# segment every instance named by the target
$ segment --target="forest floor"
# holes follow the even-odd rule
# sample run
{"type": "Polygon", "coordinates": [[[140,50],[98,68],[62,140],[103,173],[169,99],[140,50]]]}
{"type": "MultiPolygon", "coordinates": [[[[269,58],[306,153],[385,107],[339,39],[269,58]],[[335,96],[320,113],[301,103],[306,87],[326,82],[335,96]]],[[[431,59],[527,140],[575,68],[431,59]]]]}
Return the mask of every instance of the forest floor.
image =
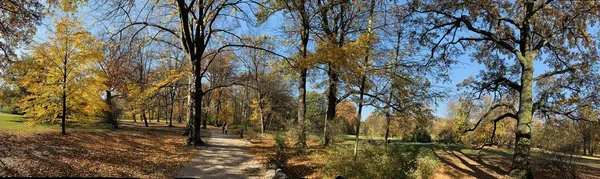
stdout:
{"type": "MultiPolygon", "coordinates": [[[[396,145],[425,145],[433,148],[441,163],[441,167],[438,171],[432,178],[450,179],[459,178],[503,178],[507,173],[510,168],[512,157],[511,151],[506,149],[490,148],[486,148],[480,151],[461,146],[452,146],[434,143],[423,144],[417,143],[402,143],[396,145]]],[[[325,163],[324,157],[326,150],[318,140],[309,140],[309,147],[304,153],[300,153],[296,150],[291,148],[285,152],[289,159],[287,168],[283,170],[294,178],[324,178],[323,170],[325,163]]],[[[260,161],[265,164],[269,161],[267,160],[275,156],[275,143],[271,134],[255,136],[251,139],[250,150],[255,153],[260,161]]],[[[576,156],[573,164],[580,178],[593,178],[600,179],[600,158],[576,156]]],[[[558,167],[552,165],[557,163],[547,164],[537,152],[533,152],[532,163],[533,174],[538,178],[564,178],[555,173],[558,167]]],[[[337,145],[351,145],[345,142],[337,145]]],[[[361,145],[367,145],[365,140],[361,145]]]]}
{"type": "Polygon", "coordinates": [[[163,123],[151,122],[147,129],[140,121],[136,123],[123,121],[118,130],[109,129],[102,127],[67,128],[67,135],[63,136],[57,127],[50,126],[24,132],[18,130],[22,124],[13,124],[8,127],[0,125],[0,176],[35,177],[116,177],[139,178],[169,178],[174,176],[200,152],[196,148],[183,146],[187,138],[182,135],[185,124],[175,124],[177,127],[168,127],[163,123]]]}

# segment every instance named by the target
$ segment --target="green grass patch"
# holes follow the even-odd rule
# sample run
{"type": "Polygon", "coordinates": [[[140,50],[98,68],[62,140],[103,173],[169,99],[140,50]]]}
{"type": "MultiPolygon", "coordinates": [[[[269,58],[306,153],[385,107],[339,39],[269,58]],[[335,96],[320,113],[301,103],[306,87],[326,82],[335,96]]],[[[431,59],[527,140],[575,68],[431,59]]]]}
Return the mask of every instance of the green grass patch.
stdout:
{"type": "MultiPolygon", "coordinates": [[[[27,118],[22,115],[9,114],[5,113],[0,113],[0,132],[6,132],[14,134],[30,134],[46,132],[60,132],[60,125],[51,125],[47,123],[41,123],[34,126],[27,126],[26,124],[27,118]]],[[[111,124],[91,122],[93,123],[78,123],[67,120],[67,133],[72,130],[88,130],[99,131],[109,129],[113,126],[109,125],[111,124]]]]}
{"type": "Polygon", "coordinates": [[[4,113],[0,113],[0,131],[5,132],[21,134],[31,133],[44,132],[55,130],[57,129],[57,127],[46,124],[39,124],[33,127],[28,127],[25,123],[27,119],[24,116],[4,113]]]}

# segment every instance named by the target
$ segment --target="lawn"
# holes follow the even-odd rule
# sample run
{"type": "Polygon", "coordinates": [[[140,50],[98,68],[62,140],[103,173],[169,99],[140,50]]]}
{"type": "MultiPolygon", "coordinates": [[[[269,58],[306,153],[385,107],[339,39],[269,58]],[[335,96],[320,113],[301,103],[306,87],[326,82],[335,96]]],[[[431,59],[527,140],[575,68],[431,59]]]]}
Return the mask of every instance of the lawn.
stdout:
{"type": "MultiPolygon", "coordinates": [[[[41,133],[48,132],[60,132],[60,125],[51,125],[47,123],[43,123],[32,126],[27,126],[25,122],[26,122],[27,118],[22,115],[9,114],[5,113],[0,113],[0,132],[5,132],[13,134],[21,135],[41,133]]],[[[105,130],[111,128],[111,126],[105,123],[79,123],[71,121],[67,118],[67,133],[72,130],[105,130]]]]}
{"type": "Polygon", "coordinates": [[[45,124],[40,124],[33,127],[29,127],[24,123],[27,119],[24,116],[4,113],[0,113],[0,132],[8,132],[18,134],[23,134],[34,133],[45,132],[54,130],[58,130],[58,126],[52,126],[45,124]]]}

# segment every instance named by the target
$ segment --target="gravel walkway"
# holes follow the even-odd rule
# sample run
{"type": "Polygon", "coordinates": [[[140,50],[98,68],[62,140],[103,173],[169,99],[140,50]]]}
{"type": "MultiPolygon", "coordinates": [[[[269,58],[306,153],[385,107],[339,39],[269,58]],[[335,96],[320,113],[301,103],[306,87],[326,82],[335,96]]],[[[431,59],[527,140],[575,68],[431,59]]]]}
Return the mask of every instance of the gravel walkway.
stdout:
{"type": "Polygon", "coordinates": [[[205,139],[208,145],[200,147],[200,154],[193,159],[190,164],[185,167],[178,173],[177,178],[197,178],[220,179],[257,178],[263,178],[265,170],[261,163],[255,159],[254,155],[249,152],[244,141],[235,135],[223,135],[221,131],[209,130],[211,133],[211,137],[207,140],[205,139]]]}

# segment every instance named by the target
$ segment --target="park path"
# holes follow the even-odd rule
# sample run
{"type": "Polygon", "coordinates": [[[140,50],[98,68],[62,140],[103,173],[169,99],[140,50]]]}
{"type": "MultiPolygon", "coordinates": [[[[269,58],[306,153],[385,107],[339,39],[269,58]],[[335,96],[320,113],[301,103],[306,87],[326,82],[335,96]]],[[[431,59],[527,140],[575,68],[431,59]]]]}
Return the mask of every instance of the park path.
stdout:
{"type": "Polygon", "coordinates": [[[264,173],[264,168],[261,164],[247,148],[244,140],[239,139],[237,135],[223,135],[221,131],[209,130],[211,134],[207,141],[207,145],[200,147],[199,155],[192,159],[191,163],[185,167],[178,173],[177,178],[196,178],[219,179],[255,178],[263,178],[264,173]]]}

